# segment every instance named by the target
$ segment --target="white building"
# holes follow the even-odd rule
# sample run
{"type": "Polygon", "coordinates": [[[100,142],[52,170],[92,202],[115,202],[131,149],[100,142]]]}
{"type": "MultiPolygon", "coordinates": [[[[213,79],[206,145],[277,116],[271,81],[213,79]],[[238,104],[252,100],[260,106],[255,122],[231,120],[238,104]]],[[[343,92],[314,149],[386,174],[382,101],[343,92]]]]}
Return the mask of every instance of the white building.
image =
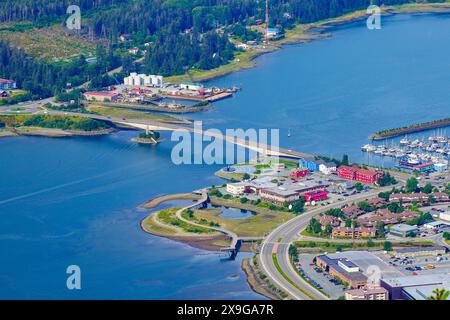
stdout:
{"type": "Polygon", "coordinates": [[[131,73],[129,77],[125,77],[124,80],[124,84],[128,86],[149,86],[160,87],[164,85],[163,77],[158,75],[149,75],[143,74],[131,73]]]}
{"type": "Polygon", "coordinates": [[[330,173],[336,172],[337,168],[335,163],[329,162],[325,163],[320,163],[319,166],[319,171],[327,175],[332,174],[330,173]]]}
{"type": "Polygon", "coordinates": [[[447,164],[442,162],[443,163],[435,163],[434,165],[434,169],[438,172],[442,172],[448,169],[448,165],[447,164]]]}
{"type": "MultiPolygon", "coordinates": [[[[423,225],[424,228],[432,230],[438,230],[444,228],[450,227],[450,224],[446,222],[438,221],[432,221],[434,222],[430,222],[423,225]]],[[[442,216],[442,213],[441,214],[442,216]]]]}
{"type": "Polygon", "coordinates": [[[446,211],[448,212],[444,212],[440,213],[439,219],[440,218],[442,220],[446,221],[450,221],[450,212],[446,211]]]}
{"type": "Polygon", "coordinates": [[[184,90],[199,91],[204,89],[204,86],[202,84],[198,83],[181,83],[180,86],[181,89],[184,90]]]}
{"type": "Polygon", "coordinates": [[[234,196],[239,196],[243,194],[244,194],[248,187],[248,184],[243,182],[239,182],[237,183],[231,183],[227,184],[226,189],[227,193],[228,193],[234,196]]]}

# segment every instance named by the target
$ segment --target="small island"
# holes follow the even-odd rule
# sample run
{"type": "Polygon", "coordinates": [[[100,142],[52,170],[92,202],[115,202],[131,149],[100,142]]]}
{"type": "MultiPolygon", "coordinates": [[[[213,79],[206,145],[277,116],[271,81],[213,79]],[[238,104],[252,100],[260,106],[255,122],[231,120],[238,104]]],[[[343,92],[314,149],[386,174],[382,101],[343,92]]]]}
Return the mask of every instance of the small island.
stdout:
{"type": "Polygon", "coordinates": [[[160,139],[160,134],[159,132],[149,131],[148,132],[139,134],[139,136],[130,140],[133,142],[136,142],[140,144],[156,144],[164,140],[161,137],[160,139]]]}

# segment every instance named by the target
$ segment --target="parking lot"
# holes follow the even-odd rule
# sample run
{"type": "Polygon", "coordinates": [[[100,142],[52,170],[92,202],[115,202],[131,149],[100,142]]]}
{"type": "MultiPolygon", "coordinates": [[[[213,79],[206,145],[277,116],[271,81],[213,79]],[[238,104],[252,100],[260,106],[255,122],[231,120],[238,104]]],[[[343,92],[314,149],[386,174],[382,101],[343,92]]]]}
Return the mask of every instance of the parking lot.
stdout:
{"type": "Polygon", "coordinates": [[[381,257],[391,266],[395,268],[406,276],[413,275],[422,275],[442,273],[450,273],[450,255],[448,254],[441,256],[408,257],[406,258],[390,257],[386,255],[382,254],[381,257]]]}
{"type": "Polygon", "coordinates": [[[300,254],[299,257],[299,264],[298,268],[304,272],[304,276],[308,282],[312,283],[312,284],[316,283],[319,285],[319,289],[331,296],[331,298],[336,299],[344,295],[344,287],[333,279],[333,278],[320,270],[315,268],[314,265],[311,265],[313,260],[316,255],[314,254],[300,254]]]}

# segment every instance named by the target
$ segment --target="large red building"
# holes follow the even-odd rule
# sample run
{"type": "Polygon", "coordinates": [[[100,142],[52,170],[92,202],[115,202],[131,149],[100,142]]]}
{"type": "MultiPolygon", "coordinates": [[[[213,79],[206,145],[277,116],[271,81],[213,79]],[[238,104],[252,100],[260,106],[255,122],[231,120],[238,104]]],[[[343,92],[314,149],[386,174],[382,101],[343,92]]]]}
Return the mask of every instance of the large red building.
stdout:
{"type": "Polygon", "coordinates": [[[292,171],[290,175],[291,175],[292,178],[299,178],[306,177],[308,175],[309,171],[308,169],[299,169],[292,171]]]}
{"type": "Polygon", "coordinates": [[[376,171],[364,169],[360,169],[360,168],[343,165],[337,169],[337,171],[338,175],[342,178],[350,180],[354,180],[362,182],[371,183],[375,183],[378,179],[382,177],[381,173],[376,171]]]}
{"type": "Polygon", "coordinates": [[[328,192],[324,190],[320,190],[316,191],[310,192],[303,194],[304,199],[305,197],[306,202],[318,201],[328,199],[328,192]]]}

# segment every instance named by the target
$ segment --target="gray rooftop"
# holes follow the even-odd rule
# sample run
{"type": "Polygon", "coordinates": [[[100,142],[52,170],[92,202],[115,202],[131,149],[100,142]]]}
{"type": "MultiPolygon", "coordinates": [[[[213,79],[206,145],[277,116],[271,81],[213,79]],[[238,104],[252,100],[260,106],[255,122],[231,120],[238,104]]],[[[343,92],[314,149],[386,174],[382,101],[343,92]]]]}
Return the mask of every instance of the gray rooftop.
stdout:
{"type": "Polygon", "coordinates": [[[443,246],[430,246],[426,247],[416,247],[406,248],[402,248],[395,250],[398,253],[410,253],[419,252],[436,251],[447,250],[447,248],[443,246]]]}
{"type": "Polygon", "coordinates": [[[407,276],[401,277],[387,278],[380,280],[392,287],[411,287],[418,286],[435,285],[439,285],[445,283],[450,283],[450,275],[441,273],[443,274],[433,274],[425,275],[407,276]]]}
{"type": "Polygon", "coordinates": [[[417,226],[412,226],[405,224],[399,224],[391,227],[391,231],[393,230],[401,232],[408,232],[417,230],[417,226]]]}
{"type": "MultiPolygon", "coordinates": [[[[416,286],[405,288],[403,290],[408,296],[415,300],[427,300],[428,297],[433,296],[434,296],[433,290],[437,289],[436,288],[440,289],[444,289],[448,291],[450,290],[450,286],[448,283],[447,285],[443,284],[444,285],[436,285],[420,286],[416,286]]],[[[449,300],[449,298],[446,299],[449,300]]]]}

